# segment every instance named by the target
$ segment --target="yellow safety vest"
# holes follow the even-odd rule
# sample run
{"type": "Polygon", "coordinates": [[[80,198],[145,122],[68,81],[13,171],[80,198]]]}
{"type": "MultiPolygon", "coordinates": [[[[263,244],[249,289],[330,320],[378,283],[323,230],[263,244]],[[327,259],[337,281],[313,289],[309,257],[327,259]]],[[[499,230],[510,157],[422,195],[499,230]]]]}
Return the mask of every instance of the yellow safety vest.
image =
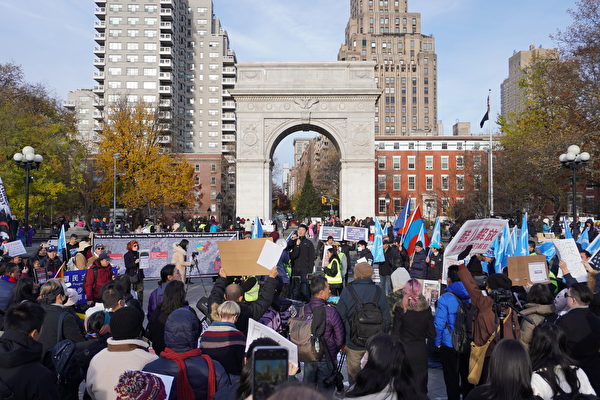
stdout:
{"type": "Polygon", "coordinates": [[[341,285],[343,282],[341,271],[341,266],[338,260],[337,259],[333,259],[328,265],[327,269],[332,269],[333,265],[333,263],[337,263],[337,271],[336,275],[332,277],[326,274],[326,278],[329,285],[341,285]]]}
{"type": "Polygon", "coordinates": [[[258,281],[259,280],[256,280],[256,284],[249,290],[244,293],[244,300],[247,302],[252,302],[258,300],[259,291],[260,287],[258,281]]]}

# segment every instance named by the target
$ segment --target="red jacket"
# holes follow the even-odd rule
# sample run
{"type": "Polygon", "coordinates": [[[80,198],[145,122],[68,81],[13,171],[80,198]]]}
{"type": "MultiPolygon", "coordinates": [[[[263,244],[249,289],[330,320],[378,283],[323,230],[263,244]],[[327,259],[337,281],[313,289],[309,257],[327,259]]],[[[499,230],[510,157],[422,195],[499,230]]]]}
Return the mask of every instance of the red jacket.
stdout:
{"type": "Polygon", "coordinates": [[[102,267],[97,260],[87,271],[84,280],[84,288],[87,301],[91,300],[99,302],[102,302],[101,291],[103,285],[113,280],[112,266],[102,267]],[[97,273],[94,272],[95,269],[97,273]]]}

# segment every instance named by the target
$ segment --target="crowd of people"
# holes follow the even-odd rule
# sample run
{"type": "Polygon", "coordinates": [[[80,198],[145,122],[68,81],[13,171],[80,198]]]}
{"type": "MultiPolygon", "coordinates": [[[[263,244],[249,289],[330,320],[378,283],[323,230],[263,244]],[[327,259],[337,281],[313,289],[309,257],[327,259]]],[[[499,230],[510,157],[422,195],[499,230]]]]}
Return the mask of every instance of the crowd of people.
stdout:
{"type": "MultiPolygon", "coordinates": [[[[468,258],[469,247],[448,270],[441,294],[433,308],[423,295],[423,279],[442,281],[443,248],[440,244],[428,247],[419,241],[411,257],[393,234],[383,238],[385,261],[375,262],[367,241],[336,242],[332,236],[317,244],[309,237],[310,227],[301,223],[285,242],[276,231],[269,236],[285,248],[277,265],[265,276],[229,276],[222,267],[207,298],[189,299],[185,284],[188,241],[177,242],[172,261],[160,270],[160,279],[144,307],[144,273],[139,267],[139,243],[130,241],[124,256],[125,271],[115,274],[102,245],[72,237],[67,252],[73,263],[87,270],[84,283],[87,305],[77,305],[77,295],[61,279],[49,277],[40,285],[31,273],[34,264],[25,265],[20,257],[5,257],[0,265],[0,398],[35,399],[78,399],[80,395],[93,399],[182,399],[246,399],[253,395],[255,349],[279,344],[268,337],[246,343],[251,319],[267,326],[297,345],[300,365],[289,362],[287,379],[277,384],[269,398],[419,399],[428,398],[429,361],[440,359],[448,400],[568,399],[593,399],[600,390],[600,280],[586,250],[579,253],[589,275],[587,284],[573,279],[566,264],[556,258],[549,263],[554,279],[548,284],[515,286],[505,273],[486,273],[481,263],[493,263],[493,254],[485,253],[468,258]],[[398,285],[389,278],[399,269],[406,269],[406,279],[398,285]],[[173,376],[171,387],[157,376],[173,376]]],[[[35,254],[35,265],[55,274],[62,265],[53,247],[43,247],[35,254]]]]}

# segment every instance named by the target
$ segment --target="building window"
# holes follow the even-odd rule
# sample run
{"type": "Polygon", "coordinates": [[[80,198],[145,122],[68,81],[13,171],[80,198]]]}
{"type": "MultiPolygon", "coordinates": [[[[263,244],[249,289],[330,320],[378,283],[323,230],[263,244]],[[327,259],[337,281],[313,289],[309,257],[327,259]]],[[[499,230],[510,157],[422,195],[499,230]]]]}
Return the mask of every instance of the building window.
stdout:
{"type": "Polygon", "coordinates": [[[473,160],[473,168],[477,170],[481,168],[481,159],[482,161],[481,155],[474,155],[473,160]]]}
{"type": "Polygon", "coordinates": [[[400,156],[393,156],[393,169],[396,170],[400,170],[400,156]]]}
{"type": "Polygon", "coordinates": [[[456,175],[456,178],[457,190],[461,191],[464,190],[464,175],[456,175]]]}
{"type": "Polygon", "coordinates": [[[456,168],[457,170],[461,170],[464,169],[464,157],[462,156],[456,156],[456,168]]]}
{"type": "MultiPolygon", "coordinates": [[[[441,147],[443,150],[447,150],[448,148],[448,143],[446,142],[442,142],[441,147]]],[[[426,121],[428,121],[428,119],[426,116],[426,121]]]]}
{"type": "Polygon", "coordinates": [[[442,212],[445,214],[446,214],[449,206],[449,199],[447,198],[442,198],[441,201],[442,212]]]}
{"type": "Polygon", "coordinates": [[[461,150],[463,149],[463,145],[462,142],[457,142],[456,145],[457,150],[461,150]]]}
{"type": "Polygon", "coordinates": [[[474,175],[473,180],[473,182],[474,190],[479,191],[481,188],[481,175],[474,175]]]}
{"type": "Polygon", "coordinates": [[[379,198],[378,200],[379,210],[379,214],[386,214],[386,202],[385,198],[379,198]]]}
{"type": "Polygon", "coordinates": [[[195,164],[195,172],[200,172],[200,164],[195,164]]]}
{"type": "Polygon", "coordinates": [[[393,199],[394,209],[394,213],[399,213],[401,210],[401,200],[396,198],[393,199]]]}
{"type": "Polygon", "coordinates": [[[415,186],[416,176],[414,175],[409,175],[408,178],[408,190],[414,191],[415,190],[415,186]]]}
{"type": "Polygon", "coordinates": [[[393,190],[400,190],[401,185],[400,180],[400,175],[393,175],[393,190]]]}
{"type": "Polygon", "coordinates": [[[386,168],[386,157],[384,156],[379,156],[378,159],[378,169],[381,170],[385,170],[386,168]]]}
{"type": "Polygon", "coordinates": [[[448,163],[448,156],[441,156],[441,169],[446,170],[449,168],[448,163]]]}
{"type": "Polygon", "coordinates": [[[408,169],[410,170],[414,170],[415,168],[415,156],[409,156],[407,157],[408,161],[408,169]]]}
{"type": "Polygon", "coordinates": [[[449,176],[447,175],[442,175],[441,178],[441,189],[444,190],[449,190],[449,176]]]}
{"type": "Polygon", "coordinates": [[[414,150],[415,148],[415,143],[413,142],[409,142],[408,145],[408,149],[410,150],[414,150]]]}
{"type": "Polygon", "coordinates": [[[430,191],[433,190],[433,175],[426,175],[426,190],[430,191]]]}
{"type": "Polygon", "coordinates": [[[211,179],[211,185],[214,185],[212,186],[216,185],[216,177],[212,176],[211,179]]]}
{"type": "Polygon", "coordinates": [[[195,176],[195,185],[198,186],[200,185],[200,178],[199,176],[195,176]]]}
{"type": "Polygon", "coordinates": [[[386,190],[386,176],[384,175],[378,175],[378,189],[379,191],[383,191],[386,190]]]}
{"type": "Polygon", "coordinates": [[[210,168],[211,172],[216,172],[216,164],[212,163],[210,168]]]}
{"type": "Polygon", "coordinates": [[[433,156],[427,156],[425,157],[426,163],[426,170],[432,170],[433,168],[433,156]]]}

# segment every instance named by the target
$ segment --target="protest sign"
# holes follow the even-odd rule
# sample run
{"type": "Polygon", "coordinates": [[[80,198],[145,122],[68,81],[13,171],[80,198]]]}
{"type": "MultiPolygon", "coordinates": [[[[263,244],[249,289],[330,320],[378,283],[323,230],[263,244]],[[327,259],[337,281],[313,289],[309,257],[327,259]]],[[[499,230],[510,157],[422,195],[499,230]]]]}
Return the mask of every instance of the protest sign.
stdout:
{"type": "Polygon", "coordinates": [[[128,241],[137,240],[140,248],[149,253],[147,258],[148,267],[144,269],[146,279],[160,278],[160,271],[163,266],[171,262],[173,254],[173,245],[184,239],[189,241],[187,256],[188,262],[194,258],[198,261],[198,268],[194,267],[187,270],[187,276],[194,276],[217,275],[221,262],[217,243],[221,241],[230,241],[238,239],[238,232],[203,233],[204,232],[190,233],[173,232],[169,233],[127,234],[95,234],[93,240],[93,244],[102,243],[112,259],[110,264],[124,268],[124,255],[128,241]]]}
{"type": "Polygon", "coordinates": [[[252,342],[256,339],[266,337],[272,339],[277,342],[280,346],[285,347],[288,351],[288,361],[297,366],[299,366],[297,345],[286,339],[274,330],[264,325],[259,323],[252,319],[249,319],[248,327],[248,331],[246,343],[246,352],[252,342]]]}
{"type": "Polygon", "coordinates": [[[513,286],[524,286],[530,283],[549,283],[547,266],[545,256],[541,255],[534,256],[526,256],[508,257],[508,275],[512,282],[513,286]]]}
{"type": "Polygon", "coordinates": [[[150,251],[148,250],[140,250],[139,253],[139,260],[140,258],[139,264],[139,268],[142,269],[148,269],[149,267],[150,251]]]}
{"type": "Polygon", "coordinates": [[[266,240],[257,261],[256,260],[257,264],[261,265],[269,270],[273,268],[278,262],[284,249],[283,247],[278,245],[274,243],[270,240],[266,240]]]}
{"type": "Polygon", "coordinates": [[[332,248],[334,246],[324,245],[323,248],[322,260],[321,267],[324,268],[328,266],[329,262],[329,256],[328,249],[332,248]]]}
{"type": "Polygon", "coordinates": [[[12,216],[10,209],[7,195],[1,177],[0,179],[0,211],[5,211],[8,216],[12,216]]]}
{"type": "Polygon", "coordinates": [[[249,239],[237,241],[223,241],[217,242],[220,255],[221,264],[228,276],[268,275],[270,269],[276,265],[271,266],[271,268],[267,268],[257,263],[266,241],[269,239],[265,238],[258,238],[256,239],[249,239]]]}
{"type": "Polygon", "coordinates": [[[9,256],[13,257],[25,254],[27,254],[27,252],[21,240],[6,243],[3,245],[6,252],[7,252],[9,256]]]}
{"type": "Polygon", "coordinates": [[[403,288],[406,283],[410,278],[410,275],[406,269],[402,267],[400,267],[395,270],[391,275],[392,287],[395,291],[398,288],[403,288]]]}
{"type": "Polygon", "coordinates": [[[438,281],[434,280],[422,280],[422,293],[432,310],[435,310],[435,304],[439,298],[441,289],[441,285],[438,281]]]}
{"type": "Polygon", "coordinates": [[[319,236],[319,240],[327,240],[328,236],[332,236],[335,242],[336,241],[341,241],[343,240],[344,232],[344,227],[322,226],[320,227],[319,236]]]}
{"type": "Polygon", "coordinates": [[[46,282],[49,278],[47,269],[45,268],[39,267],[41,268],[35,268],[34,272],[37,283],[41,285],[42,284],[46,282]]]}
{"type": "Polygon", "coordinates": [[[366,228],[356,227],[345,226],[344,229],[344,240],[351,241],[357,241],[362,240],[367,241],[368,239],[368,231],[366,228]]]}
{"type": "MultiPolygon", "coordinates": [[[[79,296],[78,304],[86,303],[86,299],[85,290],[83,284],[87,269],[82,270],[64,271],[64,278],[65,283],[70,283],[69,287],[76,290],[79,296]]],[[[113,274],[116,276],[118,272],[117,268],[113,268],[113,274]]],[[[38,283],[39,281],[39,275],[38,277],[38,283]]],[[[37,270],[36,273],[37,276],[37,270]]]]}
{"type": "MultiPolygon", "coordinates": [[[[575,240],[571,238],[572,239],[556,239],[552,240],[557,252],[557,254],[560,260],[565,262],[570,273],[578,282],[587,282],[587,272],[582,262],[575,240]]],[[[557,276],[562,279],[563,276],[562,270],[559,270],[557,276]]]]}
{"type": "Polygon", "coordinates": [[[472,246],[469,255],[486,252],[491,246],[495,239],[502,231],[504,226],[508,224],[508,220],[496,219],[488,219],[470,220],[465,222],[444,251],[443,278],[443,283],[446,283],[447,273],[447,268],[451,265],[451,261],[456,260],[458,255],[464,251],[468,246],[472,246]]]}

